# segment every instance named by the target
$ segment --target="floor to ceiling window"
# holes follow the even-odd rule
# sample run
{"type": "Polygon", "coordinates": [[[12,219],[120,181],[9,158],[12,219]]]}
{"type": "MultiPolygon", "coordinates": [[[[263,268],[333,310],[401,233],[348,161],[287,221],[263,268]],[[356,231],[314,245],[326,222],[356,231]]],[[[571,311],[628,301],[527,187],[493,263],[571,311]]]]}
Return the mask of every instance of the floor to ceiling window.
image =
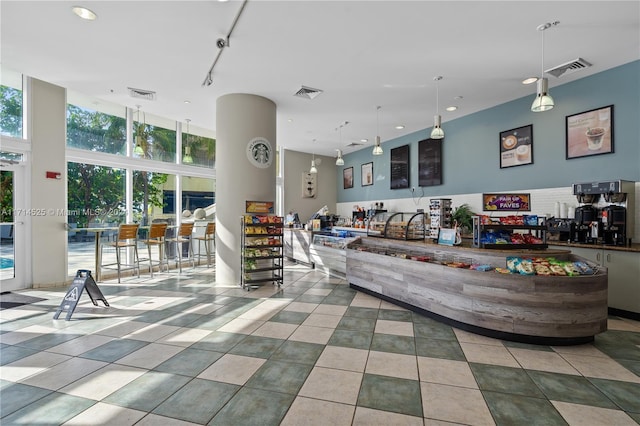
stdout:
{"type": "Polygon", "coordinates": [[[140,223],[144,238],[145,228],[158,219],[174,225],[188,217],[175,213],[185,210],[206,209],[204,220],[215,218],[215,171],[215,140],[211,131],[146,113],[139,108],[128,109],[123,106],[113,105],[72,92],[68,92],[67,124],[68,192],[68,273],[73,276],[78,269],[93,269],[95,245],[95,229],[102,228],[100,244],[114,238],[118,224],[129,222],[140,223]]]}

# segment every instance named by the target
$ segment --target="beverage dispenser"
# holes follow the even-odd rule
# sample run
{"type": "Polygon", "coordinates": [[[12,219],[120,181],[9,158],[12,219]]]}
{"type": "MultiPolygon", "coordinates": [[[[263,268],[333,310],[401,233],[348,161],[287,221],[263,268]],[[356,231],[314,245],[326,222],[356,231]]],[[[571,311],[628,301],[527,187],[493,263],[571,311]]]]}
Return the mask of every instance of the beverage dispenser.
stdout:
{"type": "Polygon", "coordinates": [[[576,208],[576,227],[582,230],[576,233],[576,242],[597,242],[587,235],[592,235],[595,222],[598,228],[597,241],[609,245],[627,245],[631,243],[634,227],[635,182],[619,180],[615,181],[573,184],[573,193],[578,197],[578,201],[588,199],[592,203],[576,208]],[[605,203],[600,209],[594,210],[595,199],[588,197],[592,195],[605,203]],[[594,212],[598,212],[596,221],[592,221],[594,212]],[[591,221],[591,227],[587,225],[587,221],[591,221]],[[588,228],[591,234],[586,234],[588,228]]]}

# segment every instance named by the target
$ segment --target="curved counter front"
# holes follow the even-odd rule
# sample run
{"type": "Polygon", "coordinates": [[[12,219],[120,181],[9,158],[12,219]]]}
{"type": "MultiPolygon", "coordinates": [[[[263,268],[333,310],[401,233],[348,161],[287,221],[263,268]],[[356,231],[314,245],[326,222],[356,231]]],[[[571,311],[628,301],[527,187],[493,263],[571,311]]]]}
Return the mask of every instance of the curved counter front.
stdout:
{"type": "Polygon", "coordinates": [[[553,257],[559,260],[582,260],[566,250],[541,250],[505,251],[441,246],[420,242],[401,242],[376,238],[361,238],[346,246],[346,277],[352,287],[466,330],[487,336],[527,343],[558,345],[580,344],[592,341],[596,334],[607,331],[607,269],[601,267],[593,275],[567,276],[552,276],[505,274],[450,267],[439,263],[418,261],[425,256],[436,259],[444,257],[458,258],[502,268],[506,267],[506,256],[533,257],[553,257]]]}

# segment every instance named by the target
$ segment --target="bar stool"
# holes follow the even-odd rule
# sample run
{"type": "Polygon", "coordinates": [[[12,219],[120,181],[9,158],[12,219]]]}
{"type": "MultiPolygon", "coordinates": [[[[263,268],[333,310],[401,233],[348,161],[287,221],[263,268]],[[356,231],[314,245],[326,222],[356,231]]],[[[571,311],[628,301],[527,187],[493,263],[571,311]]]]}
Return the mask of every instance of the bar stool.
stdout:
{"type": "Polygon", "coordinates": [[[179,266],[179,272],[182,273],[182,254],[183,244],[186,243],[187,245],[187,258],[184,260],[191,260],[192,265],[195,269],[195,263],[193,254],[192,239],[192,234],[194,225],[193,221],[189,223],[182,223],[179,227],[178,232],[175,238],[166,239],[169,244],[176,244],[176,251],[177,253],[176,262],[179,266]]]}
{"type": "Polygon", "coordinates": [[[159,272],[162,272],[162,268],[163,264],[166,265],[167,271],[169,273],[169,265],[165,250],[165,237],[168,224],[161,222],[152,223],[149,229],[148,238],[141,241],[147,246],[148,252],[148,259],[141,259],[144,260],[148,260],[151,277],[153,277],[153,267],[154,265],[152,257],[152,247],[154,246],[158,247],[158,263],[155,264],[159,266],[159,272]]]}
{"type": "MultiPolygon", "coordinates": [[[[105,246],[109,246],[115,248],[116,259],[116,263],[105,264],[100,267],[117,265],[117,271],[118,283],[120,283],[122,266],[127,266],[137,270],[137,276],[140,277],[139,259],[137,247],[138,237],[137,239],[139,224],[119,224],[118,233],[115,241],[106,243],[101,246],[102,250],[105,246]],[[133,260],[133,264],[128,264],[122,260],[121,250],[125,248],[125,252],[128,248],[133,248],[134,257],[133,260]]],[[[102,260],[102,252],[100,257],[102,260]]]]}
{"type": "Polygon", "coordinates": [[[215,222],[208,222],[203,236],[195,236],[194,238],[198,243],[198,251],[197,255],[198,261],[198,265],[200,257],[206,256],[207,260],[207,266],[211,266],[211,244],[212,242],[215,248],[215,222]],[[201,249],[201,243],[204,243],[205,249],[205,255],[202,254],[201,249]]]}

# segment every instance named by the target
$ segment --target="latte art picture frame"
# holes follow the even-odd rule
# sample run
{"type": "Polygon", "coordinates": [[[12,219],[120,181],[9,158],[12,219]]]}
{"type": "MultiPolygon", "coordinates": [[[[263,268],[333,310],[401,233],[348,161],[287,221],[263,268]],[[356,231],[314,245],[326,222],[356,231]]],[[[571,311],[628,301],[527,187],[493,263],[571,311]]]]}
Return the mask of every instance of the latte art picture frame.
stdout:
{"type": "Polygon", "coordinates": [[[566,160],[571,159],[590,156],[614,153],[614,105],[610,105],[575,114],[566,116],[566,160]]]}
{"type": "Polygon", "coordinates": [[[500,131],[499,140],[500,168],[506,168],[524,165],[533,164],[533,125],[532,124],[501,132],[500,131]]]}

